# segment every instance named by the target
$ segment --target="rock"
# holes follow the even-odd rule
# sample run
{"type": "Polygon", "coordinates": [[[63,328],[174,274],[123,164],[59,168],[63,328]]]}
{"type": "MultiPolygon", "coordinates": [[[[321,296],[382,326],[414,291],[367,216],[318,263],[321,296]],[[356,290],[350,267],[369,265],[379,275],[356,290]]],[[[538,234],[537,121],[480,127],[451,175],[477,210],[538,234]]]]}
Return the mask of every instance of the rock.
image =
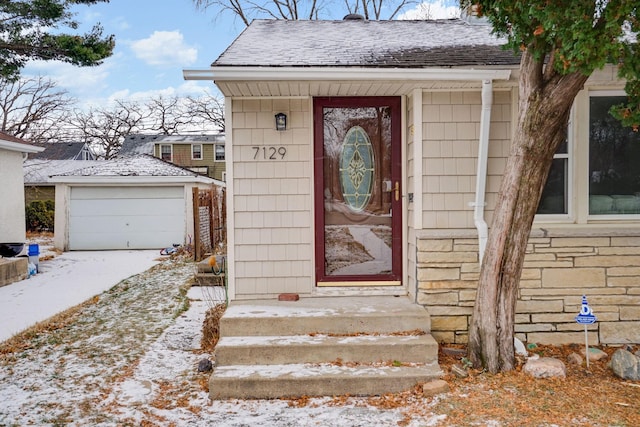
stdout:
{"type": "MultiPolygon", "coordinates": [[[[607,353],[599,349],[590,347],[588,350],[588,355],[589,361],[597,361],[608,357],[607,353]]],[[[582,349],[581,353],[586,357],[587,357],[585,349],[582,349]]]]}
{"type": "Polygon", "coordinates": [[[198,372],[207,372],[212,371],[213,367],[212,363],[209,359],[205,358],[199,361],[198,366],[198,372]]]}
{"type": "Polygon", "coordinates": [[[571,353],[567,358],[568,363],[574,365],[578,365],[578,366],[582,365],[583,361],[583,357],[576,353],[571,353]]]}
{"type": "Polygon", "coordinates": [[[566,377],[566,368],[564,363],[560,360],[553,358],[544,357],[537,359],[529,359],[523,368],[524,372],[536,378],[566,377]]]}
{"type": "Polygon", "coordinates": [[[632,380],[636,381],[640,380],[640,357],[629,352],[623,349],[618,349],[613,355],[610,364],[610,366],[615,375],[623,379],[632,380]]]}
{"type": "Polygon", "coordinates": [[[442,351],[444,354],[456,357],[464,357],[468,354],[466,349],[450,347],[444,347],[443,346],[442,351]]]}
{"type": "Polygon", "coordinates": [[[456,364],[451,367],[451,372],[456,376],[459,378],[467,378],[469,374],[468,373],[466,369],[465,369],[461,366],[457,364],[456,364]]]}
{"type": "Polygon", "coordinates": [[[517,338],[514,337],[514,345],[515,353],[518,355],[524,356],[528,356],[528,353],[522,341],[517,338]]]}
{"type": "Polygon", "coordinates": [[[426,397],[431,397],[440,394],[449,392],[449,387],[447,382],[443,380],[435,380],[427,383],[423,384],[422,388],[423,396],[426,397]]]}

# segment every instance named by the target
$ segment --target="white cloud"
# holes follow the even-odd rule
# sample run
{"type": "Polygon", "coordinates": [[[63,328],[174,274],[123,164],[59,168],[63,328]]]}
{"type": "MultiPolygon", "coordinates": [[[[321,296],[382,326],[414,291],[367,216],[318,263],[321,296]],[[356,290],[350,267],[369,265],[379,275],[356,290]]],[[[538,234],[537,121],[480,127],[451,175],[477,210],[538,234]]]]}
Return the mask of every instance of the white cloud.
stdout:
{"type": "Polygon", "coordinates": [[[150,65],[157,66],[174,66],[178,64],[181,66],[194,64],[197,59],[197,49],[186,44],[183,35],[178,31],[155,31],[150,37],[138,40],[130,43],[131,48],[137,57],[150,65]]]}
{"type": "Polygon", "coordinates": [[[399,16],[398,19],[403,20],[413,20],[436,19],[446,19],[455,18],[460,16],[460,9],[457,2],[453,2],[450,0],[433,0],[418,4],[415,8],[408,11],[399,16]]]}
{"type": "Polygon", "coordinates": [[[186,96],[190,95],[195,96],[201,96],[207,93],[214,93],[214,88],[211,83],[205,82],[187,81],[177,87],[169,86],[164,88],[142,91],[131,92],[130,90],[122,90],[112,93],[108,98],[107,102],[112,102],[119,100],[137,101],[141,103],[144,103],[150,99],[159,96],[167,97],[180,96],[186,96]]]}
{"type": "Polygon", "coordinates": [[[90,95],[98,91],[106,88],[111,69],[115,60],[113,57],[106,59],[102,65],[93,67],[81,67],[57,61],[30,61],[24,71],[24,75],[43,75],[48,77],[55,81],[59,87],[68,91],[75,96],[79,98],[90,95]]]}

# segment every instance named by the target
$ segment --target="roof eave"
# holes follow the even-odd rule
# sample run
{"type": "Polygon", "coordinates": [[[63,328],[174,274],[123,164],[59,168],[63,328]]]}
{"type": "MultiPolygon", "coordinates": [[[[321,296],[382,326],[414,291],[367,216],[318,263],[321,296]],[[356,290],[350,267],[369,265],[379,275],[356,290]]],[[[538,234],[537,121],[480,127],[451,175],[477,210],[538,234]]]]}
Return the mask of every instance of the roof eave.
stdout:
{"type": "Polygon", "coordinates": [[[210,184],[215,183],[215,179],[199,175],[195,176],[51,176],[48,183],[63,184],[124,184],[137,185],[160,184],[184,184],[195,183],[210,184]]]}
{"type": "Polygon", "coordinates": [[[0,139],[0,148],[6,149],[10,151],[14,151],[24,153],[36,153],[44,151],[45,148],[22,143],[13,142],[0,139]]]}
{"type": "Polygon", "coordinates": [[[214,66],[207,69],[183,69],[184,80],[233,81],[311,81],[363,80],[368,81],[397,80],[413,81],[428,80],[466,81],[471,80],[508,80],[511,75],[512,69],[506,68],[375,68],[349,67],[271,67],[249,66],[214,66]]]}

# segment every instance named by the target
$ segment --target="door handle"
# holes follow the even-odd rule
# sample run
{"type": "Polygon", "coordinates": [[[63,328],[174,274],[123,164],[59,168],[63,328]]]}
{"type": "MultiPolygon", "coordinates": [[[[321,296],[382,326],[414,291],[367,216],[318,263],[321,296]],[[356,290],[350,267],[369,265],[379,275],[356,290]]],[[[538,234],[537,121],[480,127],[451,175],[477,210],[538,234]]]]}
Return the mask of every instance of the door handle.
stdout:
{"type": "Polygon", "coordinates": [[[395,191],[395,200],[398,201],[400,200],[400,190],[399,183],[400,182],[396,181],[395,186],[394,193],[395,191]]]}

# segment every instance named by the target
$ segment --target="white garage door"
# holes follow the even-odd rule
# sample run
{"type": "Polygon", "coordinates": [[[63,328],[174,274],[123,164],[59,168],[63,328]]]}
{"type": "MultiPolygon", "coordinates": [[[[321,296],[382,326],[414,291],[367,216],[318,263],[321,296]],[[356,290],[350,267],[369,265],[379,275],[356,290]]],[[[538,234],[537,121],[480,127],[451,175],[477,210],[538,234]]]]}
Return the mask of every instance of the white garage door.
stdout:
{"type": "Polygon", "coordinates": [[[183,187],[72,187],[69,211],[69,249],[75,250],[132,249],[158,249],[170,246],[175,243],[183,243],[185,232],[185,204],[183,187]]]}

